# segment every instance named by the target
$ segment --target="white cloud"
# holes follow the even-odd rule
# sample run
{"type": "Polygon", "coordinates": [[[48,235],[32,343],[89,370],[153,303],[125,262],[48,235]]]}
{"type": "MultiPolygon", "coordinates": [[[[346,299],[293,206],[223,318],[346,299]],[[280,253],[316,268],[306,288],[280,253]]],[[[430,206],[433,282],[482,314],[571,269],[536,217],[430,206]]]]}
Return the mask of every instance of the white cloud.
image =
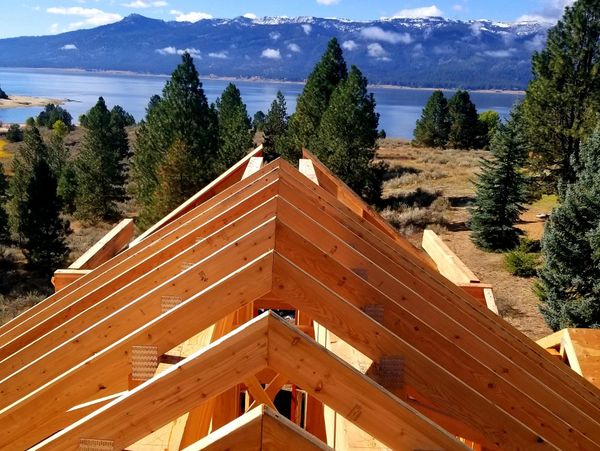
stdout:
{"type": "Polygon", "coordinates": [[[399,33],[391,31],[386,31],[379,27],[372,26],[374,27],[367,27],[362,29],[360,33],[362,37],[368,40],[387,42],[393,44],[401,43],[408,44],[412,42],[411,34],[405,33],[399,33]]]}
{"type": "Polygon", "coordinates": [[[78,47],[74,44],[66,44],[59,49],[64,50],[78,50],[78,47]]]}
{"type": "Polygon", "coordinates": [[[487,56],[495,58],[506,58],[511,56],[515,51],[515,49],[509,49],[507,50],[486,51],[482,52],[487,56]]]}
{"type": "Polygon", "coordinates": [[[171,10],[169,14],[176,16],[175,19],[178,22],[196,22],[200,20],[212,19],[213,17],[212,15],[204,12],[194,12],[184,13],[178,10],[171,10]]]}
{"type": "Polygon", "coordinates": [[[229,58],[228,53],[227,51],[221,51],[219,52],[212,52],[208,54],[209,57],[219,59],[227,59],[229,58]]]}
{"type": "Polygon", "coordinates": [[[541,10],[535,11],[521,16],[515,21],[520,22],[537,22],[549,24],[554,24],[560,19],[563,14],[566,7],[573,4],[575,0],[545,0],[545,5],[541,10]]]}
{"type": "Polygon", "coordinates": [[[397,12],[392,18],[417,18],[434,17],[443,16],[443,11],[439,9],[436,5],[430,5],[432,6],[414,8],[410,9],[403,9],[397,12]]]}
{"type": "Polygon", "coordinates": [[[367,46],[367,53],[369,57],[375,58],[382,61],[390,61],[390,58],[388,56],[388,52],[378,43],[372,43],[367,46]]]}
{"type": "Polygon", "coordinates": [[[161,49],[157,49],[156,52],[162,55],[182,55],[185,53],[189,53],[193,58],[201,59],[201,51],[195,48],[178,49],[174,46],[170,46],[161,49]]]}
{"type": "Polygon", "coordinates": [[[302,24],[302,28],[305,34],[308,35],[310,34],[312,30],[312,26],[309,24],[302,24]]]}
{"type": "Polygon", "coordinates": [[[358,46],[358,44],[353,40],[347,40],[342,43],[342,48],[345,50],[351,51],[355,50],[358,46]]]}
{"type": "Polygon", "coordinates": [[[281,36],[282,35],[278,32],[270,32],[269,35],[270,39],[274,40],[278,40],[281,36]]]}
{"type": "Polygon", "coordinates": [[[317,0],[315,1],[319,4],[328,6],[340,3],[341,0],[317,0]]]}
{"type": "Polygon", "coordinates": [[[267,48],[262,51],[261,56],[262,58],[273,59],[281,59],[281,55],[279,50],[277,49],[267,48]]]}
{"type": "Polygon", "coordinates": [[[459,12],[463,11],[464,7],[463,5],[459,4],[454,4],[452,7],[453,10],[459,12]]]}
{"type": "Polygon", "coordinates": [[[131,2],[126,4],[123,4],[123,6],[131,8],[135,8],[140,9],[154,7],[163,7],[168,5],[169,4],[165,1],[157,1],[139,0],[135,0],[131,2]]]}
{"type": "Polygon", "coordinates": [[[114,13],[108,13],[96,8],[70,7],[53,7],[45,9],[47,13],[58,15],[75,16],[83,17],[84,20],[68,24],[67,30],[73,30],[86,27],[94,27],[116,22],[124,19],[121,15],[114,13]]]}
{"type": "Polygon", "coordinates": [[[539,51],[543,49],[545,45],[546,41],[546,39],[544,35],[539,34],[535,36],[530,40],[525,42],[524,44],[527,49],[531,51],[539,51]]]}
{"type": "Polygon", "coordinates": [[[55,34],[59,33],[60,29],[60,27],[58,23],[53,23],[49,28],[49,30],[51,34],[55,34]]]}
{"type": "Polygon", "coordinates": [[[301,51],[301,49],[299,45],[295,43],[292,43],[288,44],[287,48],[291,51],[296,53],[300,53],[301,51]]]}
{"type": "Polygon", "coordinates": [[[244,17],[248,19],[252,19],[253,20],[258,18],[258,16],[256,14],[248,12],[248,13],[243,14],[243,18],[244,17]]]}

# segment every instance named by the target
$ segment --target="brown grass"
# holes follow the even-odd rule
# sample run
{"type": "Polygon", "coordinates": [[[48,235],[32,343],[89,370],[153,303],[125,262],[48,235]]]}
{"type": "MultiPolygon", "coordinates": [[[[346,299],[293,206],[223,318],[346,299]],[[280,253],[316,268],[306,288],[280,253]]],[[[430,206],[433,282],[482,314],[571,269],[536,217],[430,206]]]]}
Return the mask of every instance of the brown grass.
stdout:
{"type": "MultiPolygon", "coordinates": [[[[444,150],[412,147],[410,143],[399,140],[386,139],[381,141],[378,156],[390,165],[390,172],[383,186],[384,201],[381,211],[382,215],[403,233],[414,244],[419,246],[424,228],[432,228],[482,281],[493,285],[495,297],[502,317],[533,339],[537,339],[550,333],[538,310],[538,300],[533,291],[534,279],[526,279],[513,276],[506,270],[503,254],[483,252],[472,244],[467,224],[469,216],[468,208],[473,199],[474,189],[472,181],[477,175],[481,159],[490,157],[488,151],[477,151],[444,150]]],[[[545,198],[529,207],[522,217],[520,226],[531,239],[539,239],[543,230],[544,221],[534,215],[544,212],[548,213],[555,204],[555,199],[545,198]]]]}

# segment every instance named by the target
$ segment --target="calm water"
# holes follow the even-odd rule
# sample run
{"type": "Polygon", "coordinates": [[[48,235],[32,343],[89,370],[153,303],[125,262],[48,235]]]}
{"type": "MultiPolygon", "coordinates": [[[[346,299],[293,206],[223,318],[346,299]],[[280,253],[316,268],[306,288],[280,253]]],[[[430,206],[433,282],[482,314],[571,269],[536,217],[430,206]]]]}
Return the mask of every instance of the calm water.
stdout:
{"type": "MultiPolygon", "coordinates": [[[[100,95],[104,97],[109,107],[118,103],[138,120],[144,117],[146,104],[152,95],[161,93],[166,77],[85,73],[64,71],[0,68],[0,85],[8,93],[44,97],[71,99],[73,101],[64,105],[75,119],[94,105],[100,95]]],[[[432,91],[385,88],[371,88],[377,100],[377,109],[380,114],[380,128],[384,129],[389,137],[411,138],[415,123],[432,91]]],[[[286,98],[289,113],[294,112],[296,98],[304,86],[298,84],[267,82],[248,82],[240,81],[236,83],[251,116],[258,110],[262,110],[266,113],[278,90],[282,91],[286,98]]],[[[489,109],[497,110],[504,118],[519,96],[514,94],[490,93],[472,93],[472,98],[480,112],[489,109]]],[[[17,108],[0,110],[0,121],[5,123],[24,122],[28,117],[37,115],[42,108],[17,108]]],[[[203,80],[203,87],[210,102],[215,101],[229,82],[220,80],[203,80]]]]}

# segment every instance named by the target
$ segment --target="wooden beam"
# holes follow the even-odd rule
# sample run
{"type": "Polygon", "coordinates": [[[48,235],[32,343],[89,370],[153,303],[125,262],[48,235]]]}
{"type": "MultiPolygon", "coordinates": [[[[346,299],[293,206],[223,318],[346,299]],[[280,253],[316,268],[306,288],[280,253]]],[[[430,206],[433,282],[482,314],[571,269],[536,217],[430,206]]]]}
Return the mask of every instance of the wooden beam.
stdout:
{"type": "MultiPolygon", "coordinates": [[[[288,165],[281,163],[282,177],[280,184],[280,196],[297,205],[302,205],[302,209],[305,214],[319,219],[319,223],[341,235],[353,247],[383,268],[399,268],[396,277],[428,299],[440,309],[480,337],[484,337],[494,353],[498,353],[519,368],[525,369],[537,379],[543,380],[546,388],[561,396],[577,410],[584,412],[592,418],[597,418],[600,406],[597,389],[576,375],[562,364],[547,356],[545,352],[512,326],[500,319],[488,309],[483,309],[459,288],[438,273],[399,249],[387,237],[347,212],[326,192],[297,175],[288,165]]],[[[498,366],[496,370],[499,374],[504,374],[504,366],[498,366]]],[[[334,252],[336,247],[331,247],[327,252],[334,252]]]]}
{"type": "Polygon", "coordinates": [[[440,273],[451,281],[456,284],[467,284],[479,282],[479,278],[464,264],[460,258],[453,253],[434,231],[430,230],[425,230],[423,234],[422,243],[422,247],[434,261],[440,273]]]}
{"type": "Polygon", "coordinates": [[[55,271],[51,281],[54,287],[55,291],[59,291],[76,281],[90,272],[90,270],[80,269],[59,269],[55,271]]]}
{"type": "Polygon", "coordinates": [[[130,218],[126,218],[121,221],[103,237],[73,263],[69,267],[69,269],[93,269],[113,257],[128,245],[133,236],[134,230],[134,221],[130,218]]]}
{"type": "Polygon", "coordinates": [[[262,167],[263,163],[264,160],[262,156],[258,157],[251,157],[246,167],[242,176],[242,180],[247,178],[251,175],[256,172],[262,167]]]}
{"type": "Polygon", "coordinates": [[[251,159],[262,155],[263,147],[264,146],[260,145],[250,152],[236,164],[222,174],[216,179],[186,201],[143,233],[130,244],[130,248],[135,246],[157,231],[199,205],[223,191],[241,180],[251,159]]]}
{"type": "MultiPolygon", "coordinates": [[[[523,430],[526,438],[530,436],[528,428],[535,430],[544,439],[564,447],[568,443],[581,442],[581,446],[589,446],[587,435],[600,443],[600,430],[597,423],[572,412],[556,412],[564,402],[548,395],[547,390],[534,375],[527,373],[507,360],[501,364],[510,369],[511,379],[489,370],[490,354],[495,351],[459,323],[453,321],[441,310],[433,307],[424,299],[358,253],[352,248],[297,210],[297,215],[286,218],[280,206],[278,210],[278,225],[276,245],[277,253],[295,261],[306,271],[357,307],[362,309],[369,301],[385,306],[383,325],[443,368],[459,378],[465,386],[480,393],[477,399],[486,399],[501,407],[508,421],[510,416],[528,427],[523,430]],[[337,250],[330,256],[328,251],[333,246],[337,250]],[[302,234],[303,238],[291,228],[290,224],[302,234]],[[320,248],[315,243],[324,243],[320,248]]],[[[478,409],[475,397],[471,396],[461,400],[463,416],[478,409]]],[[[429,397],[427,393],[421,392],[425,397],[429,397]]],[[[516,429],[512,434],[517,437],[516,429]]]]}
{"type": "MultiPolygon", "coordinates": [[[[65,324],[79,324],[67,330],[67,334],[74,335],[90,326],[107,315],[106,306],[110,305],[109,313],[142,295],[157,285],[180,273],[184,263],[195,262],[204,258],[229,243],[232,237],[236,237],[274,215],[274,196],[277,192],[276,186],[270,184],[264,189],[244,199],[212,218],[203,217],[192,221],[174,239],[145,258],[130,261],[131,267],[125,266],[113,279],[82,297],[70,297],[65,301],[71,301],[61,309],[49,315],[46,319],[4,345],[0,350],[0,358],[4,359],[0,368],[0,380],[53,348],[68,337],[63,330],[65,324]]],[[[162,293],[167,296],[174,293],[162,293]]]]}
{"type": "Polygon", "coordinates": [[[0,393],[5,393],[6,403],[13,402],[24,394],[24,390],[33,390],[129,332],[162,313],[161,298],[165,296],[178,296],[184,298],[189,292],[196,292],[225,276],[235,268],[265,252],[271,247],[274,239],[274,221],[270,219],[257,226],[254,222],[274,215],[274,206],[272,202],[242,220],[225,227],[225,231],[207,236],[173,259],[162,264],[152,272],[142,277],[138,284],[131,284],[121,292],[117,292],[105,299],[96,308],[89,308],[60,327],[6,359],[0,366],[0,374],[5,377],[0,382],[0,393]],[[194,264],[183,271],[182,264],[188,261],[194,264]]]}
{"type": "MultiPolygon", "coordinates": [[[[168,224],[163,227],[160,234],[155,234],[150,238],[146,239],[144,245],[129,249],[121,253],[109,262],[104,263],[92,273],[81,278],[64,289],[32,307],[0,328],[0,352],[5,345],[16,337],[28,331],[34,324],[38,324],[76,300],[108,284],[118,275],[122,275],[124,268],[129,268],[132,264],[143,260],[189,232],[189,226],[195,220],[199,220],[204,217],[215,216],[222,214],[222,210],[229,208],[240,200],[266,189],[272,189],[274,181],[278,178],[278,166],[272,163],[267,165],[240,184],[234,185],[168,224]]],[[[113,286],[108,293],[116,290],[113,286]]],[[[117,279],[122,282],[122,277],[117,279]]]]}
{"type": "Polygon", "coordinates": [[[299,171],[314,183],[318,185],[319,183],[312,160],[303,158],[299,160],[299,171]]]}
{"type": "Polygon", "coordinates": [[[59,450],[77,450],[81,438],[94,438],[111,440],[115,449],[123,449],[135,442],[159,427],[236,384],[246,377],[254,374],[266,366],[268,355],[268,323],[264,317],[259,317],[193,355],[104,407],[61,431],[32,449],[59,450]]]}
{"type": "Polygon", "coordinates": [[[133,345],[156,345],[159,353],[164,353],[213,324],[224,316],[233,313],[240,307],[260,298],[271,286],[272,250],[236,271],[139,328],[51,381],[41,390],[36,391],[0,411],[0,447],[10,445],[15,449],[25,449],[72,422],[65,420],[63,413],[73,406],[89,400],[127,389],[127,376],[130,370],[130,360],[129,353],[133,345]]]}
{"type": "MultiPolygon", "coordinates": [[[[256,403],[265,405],[275,410],[277,410],[271,398],[265,391],[257,379],[255,375],[251,377],[246,379],[244,383],[247,387],[250,394],[256,403]]],[[[253,406],[249,407],[252,408],[253,406]]]]}
{"type": "Polygon", "coordinates": [[[268,366],[278,371],[292,372],[300,384],[310,389],[318,397],[346,415],[356,424],[375,434],[395,450],[410,447],[420,449],[465,449],[458,441],[421,415],[325,350],[306,335],[300,333],[269,311],[218,341],[130,392],[37,445],[31,449],[62,450],[77,449],[82,438],[93,438],[112,441],[114,448],[122,449],[158,427],[220,392],[268,366]],[[307,365],[298,365],[297,361],[306,361],[307,365]],[[328,380],[335,374],[335,383],[328,380]]]}
{"type": "Polygon", "coordinates": [[[231,423],[217,430],[202,440],[187,447],[184,451],[220,451],[224,450],[237,451],[279,451],[284,447],[291,450],[306,451],[327,450],[331,449],[299,427],[275,411],[265,406],[258,407],[240,417],[231,423]]]}

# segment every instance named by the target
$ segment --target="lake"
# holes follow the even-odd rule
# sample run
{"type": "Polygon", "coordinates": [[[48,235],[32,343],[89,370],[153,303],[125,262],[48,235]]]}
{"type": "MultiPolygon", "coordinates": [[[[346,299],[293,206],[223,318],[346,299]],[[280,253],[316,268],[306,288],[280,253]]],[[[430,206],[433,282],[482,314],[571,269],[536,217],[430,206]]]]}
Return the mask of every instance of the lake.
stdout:
{"type": "MultiPolygon", "coordinates": [[[[96,103],[98,96],[103,96],[110,108],[118,103],[138,120],[144,118],[146,105],[152,95],[161,93],[167,77],[159,76],[132,75],[37,69],[22,69],[0,68],[0,86],[9,94],[68,99],[74,100],[63,105],[76,119],[96,103]]],[[[432,91],[379,87],[371,87],[377,102],[377,110],[380,114],[380,128],[384,129],[389,137],[412,138],[416,120],[420,117],[421,111],[432,91]]],[[[278,90],[282,91],[286,98],[289,115],[294,111],[297,97],[304,87],[300,84],[259,81],[236,81],[235,83],[240,90],[250,116],[260,109],[266,113],[278,90]]],[[[474,92],[471,97],[480,112],[490,109],[497,111],[502,117],[506,117],[512,106],[521,96],[513,93],[488,93],[474,92]]],[[[0,109],[0,121],[4,123],[23,123],[28,117],[37,115],[42,108],[33,108],[0,109]]],[[[224,80],[202,79],[203,87],[209,101],[214,102],[230,81],[224,80]]]]}

